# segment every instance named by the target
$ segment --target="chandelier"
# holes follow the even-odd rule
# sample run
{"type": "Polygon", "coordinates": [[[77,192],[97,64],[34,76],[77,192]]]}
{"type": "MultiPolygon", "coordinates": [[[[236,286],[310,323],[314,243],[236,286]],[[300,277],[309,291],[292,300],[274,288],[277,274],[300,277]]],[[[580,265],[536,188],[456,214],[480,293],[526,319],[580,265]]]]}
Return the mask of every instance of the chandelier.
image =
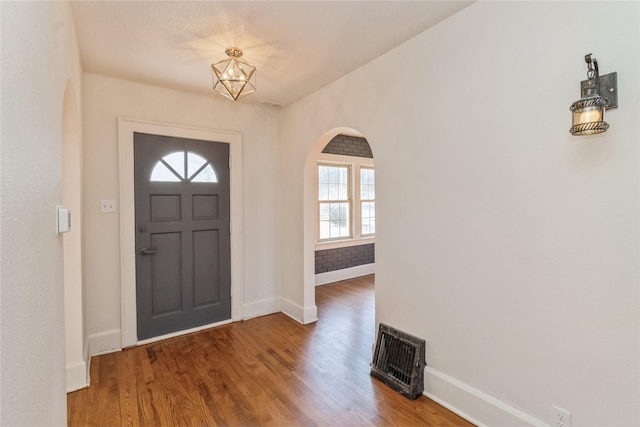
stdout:
{"type": "Polygon", "coordinates": [[[252,93],[256,91],[256,67],[253,66],[239,59],[243,54],[241,49],[234,47],[230,47],[224,51],[228,56],[228,58],[211,65],[214,84],[214,90],[226,97],[235,101],[239,98],[252,93]]]}

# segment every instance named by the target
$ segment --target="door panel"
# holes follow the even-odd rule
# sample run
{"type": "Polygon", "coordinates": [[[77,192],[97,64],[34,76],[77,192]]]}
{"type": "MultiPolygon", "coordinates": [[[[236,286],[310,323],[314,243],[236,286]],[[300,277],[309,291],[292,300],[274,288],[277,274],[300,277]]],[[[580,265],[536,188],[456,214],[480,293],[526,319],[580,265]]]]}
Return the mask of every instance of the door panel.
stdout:
{"type": "Polygon", "coordinates": [[[194,232],[194,252],[194,306],[198,308],[210,305],[220,301],[219,288],[219,284],[220,278],[218,261],[220,257],[218,253],[219,243],[218,230],[203,230],[194,232]],[[217,286],[209,286],[211,280],[215,282],[217,286]]]}
{"type": "Polygon", "coordinates": [[[217,220],[219,215],[218,210],[218,196],[214,195],[193,195],[192,202],[193,200],[193,205],[192,214],[193,220],[217,220]]]}
{"type": "Polygon", "coordinates": [[[151,235],[151,246],[157,253],[150,257],[151,264],[150,269],[152,275],[151,282],[152,306],[152,317],[155,317],[182,311],[182,286],[181,267],[182,263],[181,246],[181,233],[159,233],[151,235]]]}
{"type": "Polygon", "coordinates": [[[174,221],[181,221],[181,195],[154,195],[150,195],[151,222],[174,221]]]}
{"type": "Polygon", "coordinates": [[[230,213],[229,144],[134,133],[136,245],[136,284],[138,339],[144,339],[231,318],[230,273],[230,213]]]}

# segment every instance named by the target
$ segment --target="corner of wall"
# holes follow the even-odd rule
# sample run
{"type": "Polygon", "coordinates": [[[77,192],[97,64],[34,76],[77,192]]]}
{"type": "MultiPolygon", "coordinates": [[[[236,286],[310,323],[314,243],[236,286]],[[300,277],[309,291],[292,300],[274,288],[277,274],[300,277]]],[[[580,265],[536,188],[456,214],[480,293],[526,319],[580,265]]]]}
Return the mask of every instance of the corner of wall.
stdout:
{"type": "Polygon", "coordinates": [[[103,332],[89,335],[89,352],[90,356],[114,352],[122,350],[121,343],[121,329],[113,329],[103,332]]]}
{"type": "Polygon", "coordinates": [[[290,317],[300,323],[304,325],[316,322],[318,321],[317,312],[317,305],[303,307],[285,298],[281,298],[281,309],[282,313],[290,317]]]}

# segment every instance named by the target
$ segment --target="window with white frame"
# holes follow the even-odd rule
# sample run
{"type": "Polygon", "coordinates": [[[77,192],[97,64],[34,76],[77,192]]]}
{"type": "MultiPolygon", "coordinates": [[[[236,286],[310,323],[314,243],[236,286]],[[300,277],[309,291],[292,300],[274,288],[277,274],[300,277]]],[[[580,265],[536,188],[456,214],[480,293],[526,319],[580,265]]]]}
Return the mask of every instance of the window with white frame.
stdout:
{"type": "Polygon", "coordinates": [[[176,151],[166,155],[156,162],[151,172],[150,181],[155,182],[189,182],[212,183],[218,183],[217,175],[210,162],[202,156],[194,152],[188,151],[176,151]]]}
{"type": "Polygon", "coordinates": [[[361,235],[365,236],[375,234],[375,172],[373,168],[369,167],[360,167],[360,202],[361,208],[360,212],[361,224],[361,235]]]}
{"type": "Polygon", "coordinates": [[[318,197],[319,219],[319,240],[327,240],[351,237],[351,193],[350,189],[351,177],[351,169],[350,165],[340,165],[320,164],[318,167],[318,197]]]}
{"type": "Polygon", "coordinates": [[[373,237],[375,233],[375,173],[370,161],[364,162],[353,157],[354,160],[348,163],[343,156],[340,162],[334,162],[319,160],[317,174],[318,241],[322,242],[373,237]]]}

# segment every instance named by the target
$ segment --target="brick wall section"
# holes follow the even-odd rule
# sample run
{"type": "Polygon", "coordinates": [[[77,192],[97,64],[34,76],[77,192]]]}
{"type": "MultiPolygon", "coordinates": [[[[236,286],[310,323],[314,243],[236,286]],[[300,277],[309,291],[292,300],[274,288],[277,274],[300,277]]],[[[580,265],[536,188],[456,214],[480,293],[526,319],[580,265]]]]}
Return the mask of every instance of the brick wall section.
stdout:
{"type": "Polygon", "coordinates": [[[373,158],[371,147],[365,138],[350,136],[339,134],[332,139],[325,147],[322,153],[369,158],[373,158]]]}
{"type": "Polygon", "coordinates": [[[315,252],[315,274],[323,273],[373,263],[375,262],[375,243],[348,247],[323,250],[319,250],[315,252]]]}

